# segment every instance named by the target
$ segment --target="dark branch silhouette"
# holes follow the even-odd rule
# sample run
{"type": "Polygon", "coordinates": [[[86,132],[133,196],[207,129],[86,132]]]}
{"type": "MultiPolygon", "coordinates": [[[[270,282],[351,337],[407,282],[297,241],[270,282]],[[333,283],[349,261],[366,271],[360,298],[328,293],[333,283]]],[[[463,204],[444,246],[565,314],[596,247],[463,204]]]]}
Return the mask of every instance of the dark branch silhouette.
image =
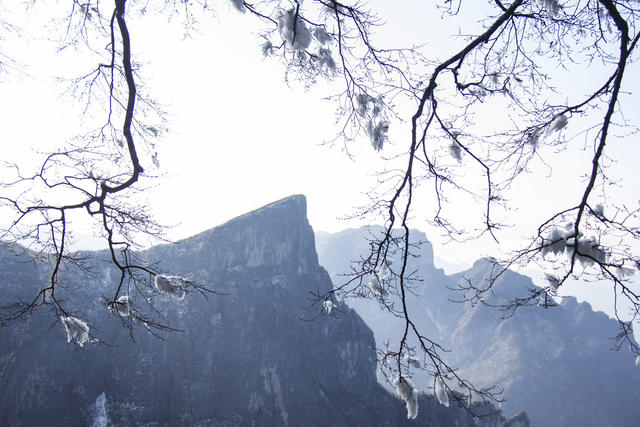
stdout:
{"type": "MultiPolygon", "coordinates": [[[[320,304],[318,312],[338,316],[343,298],[374,297],[383,309],[404,320],[398,341],[378,349],[381,369],[409,404],[412,394],[409,380],[412,370],[422,369],[434,376],[434,390],[472,411],[471,402],[498,400],[500,390],[474,387],[440,356],[448,350],[420,332],[407,302],[419,277],[408,267],[415,250],[410,234],[418,201],[428,200],[430,224],[454,241],[464,242],[485,236],[498,243],[509,224],[505,217],[511,206],[506,194],[530,169],[548,169],[548,160],[559,151],[586,148],[594,150],[576,198],[556,207],[534,230],[522,230],[528,240],[521,248],[495,263],[490,275],[482,281],[462,280],[459,284],[460,300],[491,305],[493,286],[507,269],[535,264],[546,270],[547,283],[496,307],[512,315],[521,306],[554,307],[558,289],[570,279],[607,280],[616,298],[615,312],[620,325],[617,346],[627,343],[640,355],[630,324],[640,315],[640,291],[631,279],[640,267],[640,260],[634,252],[640,239],[640,207],[623,205],[608,198],[606,189],[616,181],[609,174],[608,149],[619,141],[613,129],[625,129],[627,135],[637,134],[637,125],[624,120],[621,101],[627,92],[627,67],[637,56],[639,3],[613,0],[524,0],[484,2],[480,9],[480,31],[459,36],[458,45],[444,60],[430,57],[428,47],[382,48],[373,33],[382,22],[364,3],[329,0],[234,2],[227,3],[256,21],[264,55],[284,63],[286,81],[300,81],[306,86],[326,77],[340,86],[330,98],[338,107],[337,138],[346,154],[351,156],[350,147],[364,137],[391,164],[403,163],[398,169],[380,171],[378,185],[369,192],[370,202],[355,215],[384,222],[384,232],[371,237],[368,253],[358,260],[329,294],[311,296],[320,304]],[[606,77],[593,76],[578,96],[557,88],[554,76],[558,70],[586,70],[596,63],[608,69],[606,77]],[[389,127],[407,123],[407,139],[389,141],[389,127]],[[463,196],[474,202],[458,220],[456,201],[463,196]],[[496,119],[486,131],[481,117],[488,112],[496,119]],[[631,306],[631,313],[618,313],[620,297],[631,306]],[[399,104],[410,106],[413,113],[403,117],[399,104]],[[582,148],[575,145],[578,137],[584,140],[582,148]]],[[[68,14],[61,49],[81,42],[89,46],[92,32],[100,33],[107,46],[102,63],[72,81],[72,96],[84,100],[87,110],[98,105],[105,120],[96,132],[80,137],[63,150],[47,154],[40,170],[27,176],[18,165],[9,166],[16,178],[1,185],[0,202],[14,213],[12,224],[1,232],[2,241],[51,265],[50,280],[32,301],[5,306],[3,320],[16,319],[43,305],[52,306],[61,317],[72,318],[56,295],[64,265],[85,266],[85,259],[69,251],[71,213],[81,211],[96,219],[114,265],[120,273],[112,295],[105,297],[105,304],[129,326],[139,323],[153,332],[171,329],[145,296],[144,308],[134,306],[129,292],[145,288],[178,296],[185,292],[207,293],[206,288],[189,278],[161,274],[160,266],[150,266],[136,260],[136,234],[160,237],[163,229],[135,199],[145,172],[142,154],[147,144],[163,130],[164,118],[155,101],[141,90],[127,20],[149,13],[182,17],[186,34],[198,29],[198,16],[213,9],[206,0],[187,2],[168,0],[153,6],[122,0],[107,2],[73,0],[68,14]],[[44,195],[27,191],[30,186],[41,188],[44,195]]],[[[441,0],[434,3],[444,18],[454,21],[468,6],[461,1],[441,0]]],[[[1,32],[11,28],[0,19],[0,63],[4,63],[1,32]]]]}

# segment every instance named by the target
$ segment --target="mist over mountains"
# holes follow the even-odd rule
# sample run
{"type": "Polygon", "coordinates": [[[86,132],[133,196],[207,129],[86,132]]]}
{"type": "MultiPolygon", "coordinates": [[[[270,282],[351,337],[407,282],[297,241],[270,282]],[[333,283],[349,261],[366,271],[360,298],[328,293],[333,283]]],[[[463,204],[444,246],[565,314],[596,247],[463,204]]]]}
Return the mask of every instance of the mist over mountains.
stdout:
{"type": "MultiPolygon", "coordinates": [[[[105,345],[90,341],[81,348],[67,342],[64,328],[53,311],[42,309],[0,328],[0,424],[15,426],[54,425],[234,426],[239,425],[345,425],[390,426],[394,425],[473,426],[529,426],[525,413],[507,419],[491,406],[476,406],[475,411],[492,415],[479,419],[460,408],[442,406],[429,393],[420,393],[418,419],[408,420],[404,404],[377,382],[374,334],[353,309],[342,305],[340,317],[318,316],[318,307],[310,304],[310,292],[326,292],[333,288],[328,274],[318,262],[313,231],[306,218],[306,199],[302,196],[292,196],[240,217],[221,226],[175,244],[155,247],[140,255],[150,263],[158,262],[170,274],[187,274],[223,293],[206,297],[190,294],[180,301],[168,295],[148,295],[167,322],[182,332],[166,334],[162,341],[139,329],[133,333],[133,342],[117,313],[109,313],[101,297],[112,293],[114,271],[105,253],[93,253],[89,273],[70,267],[63,272],[58,297],[64,299],[67,309],[85,320],[105,345]]],[[[31,299],[47,280],[48,269],[0,247],[0,294],[4,303],[31,299]]]]}
{"type": "MultiPolygon", "coordinates": [[[[504,390],[502,408],[507,417],[525,409],[533,426],[637,426],[640,421],[640,369],[634,365],[634,357],[626,347],[617,352],[611,350],[618,328],[617,322],[600,312],[594,312],[587,303],[578,303],[574,297],[566,297],[558,307],[545,310],[539,307],[520,308],[513,317],[505,318],[505,313],[481,304],[453,303],[462,296],[452,289],[461,280],[469,279],[478,284],[488,275],[492,265],[482,260],[477,261],[469,270],[449,276],[434,266],[432,248],[423,232],[413,231],[414,240],[423,242],[417,258],[411,259],[408,271],[416,270],[422,281],[413,283],[413,294],[408,303],[412,318],[426,335],[452,351],[445,356],[449,364],[460,369],[460,374],[480,386],[495,385],[504,390]]],[[[319,261],[330,273],[336,286],[345,279],[339,275],[348,271],[349,261],[356,260],[367,251],[367,238],[381,231],[380,227],[366,227],[333,234],[316,233],[319,261]]],[[[377,301],[353,298],[347,301],[372,329],[378,344],[397,341],[402,321],[381,310],[377,301]]],[[[535,286],[528,277],[509,271],[498,280],[494,287],[493,302],[507,301],[511,297],[525,294],[527,288],[535,286]]],[[[430,378],[417,376],[413,383],[424,389],[430,386],[430,378]]]]}

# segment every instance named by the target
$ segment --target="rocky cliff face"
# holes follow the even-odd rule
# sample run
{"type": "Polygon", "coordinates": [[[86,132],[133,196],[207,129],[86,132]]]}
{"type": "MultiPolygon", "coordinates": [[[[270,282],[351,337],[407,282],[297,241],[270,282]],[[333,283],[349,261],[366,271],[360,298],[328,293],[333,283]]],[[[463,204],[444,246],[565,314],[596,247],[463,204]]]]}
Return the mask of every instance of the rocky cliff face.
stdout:
{"type": "MultiPolygon", "coordinates": [[[[255,425],[423,425],[528,426],[525,414],[508,421],[498,413],[478,420],[459,408],[445,408],[429,395],[421,395],[419,418],[408,422],[403,404],[377,384],[373,333],[353,310],[345,307],[338,316],[317,315],[323,312],[310,305],[310,292],[324,293],[333,287],[326,271],[318,265],[313,232],[306,218],[306,202],[303,196],[293,196],[238,218],[219,227],[173,245],[156,247],[142,255],[151,262],[158,261],[164,270],[177,274],[189,274],[224,294],[204,298],[192,294],[180,302],[169,296],[160,297],[155,306],[171,325],[182,331],[170,334],[164,342],[145,333],[137,333],[132,343],[116,314],[109,314],[99,298],[108,292],[110,269],[98,253],[91,276],[82,276],[68,271],[65,278],[66,287],[82,294],[69,302],[109,346],[90,343],[81,350],[66,342],[64,330],[53,314],[44,310],[0,328],[0,425],[9,425],[255,425]]],[[[3,269],[0,273],[0,292],[28,295],[44,280],[44,272],[2,252],[3,269]]]]}
{"type": "MultiPolygon", "coordinates": [[[[618,352],[610,351],[617,329],[617,322],[598,312],[593,312],[588,304],[567,297],[559,307],[547,310],[537,307],[522,308],[512,317],[504,319],[504,313],[486,306],[450,302],[461,298],[452,289],[457,282],[466,278],[478,283],[489,273],[490,265],[483,261],[476,262],[471,270],[449,277],[434,267],[432,247],[428,244],[421,249],[420,258],[411,261],[424,281],[416,284],[416,297],[409,303],[412,314],[424,333],[452,351],[445,356],[451,365],[460,368],[461,374],[479,385],[496,385],[504,390],[502,408],[507,416],[525,409],[533,426],[636,426],[640,421],[640,406],[636,403],[640,392],[640,370],[634,364],[634,358],[625,348],[618,352]]],[[[318,236],[318,251],[320,260],[337,282],[341,279],[336,275],[347,270],[348,261],[360,255],[358,246],[372,230],[348,230],[334,235],[323,234],[318,236]]],[[[398,331],[389,327],[389,321],[377,307],[365,302],[351,303],[375,333],[377,342],[393,341],[398,331]]],[[[534,285],[529,278],[509,271],[499,279],[494,288],[495,298],[500,300],[522,294],[534,285]]],[[[414,232],[416,240],[427,240],[421,232],[414,232]]],[[[425,386],[429,385],[418,378],[415,382],[425,386]]]]}

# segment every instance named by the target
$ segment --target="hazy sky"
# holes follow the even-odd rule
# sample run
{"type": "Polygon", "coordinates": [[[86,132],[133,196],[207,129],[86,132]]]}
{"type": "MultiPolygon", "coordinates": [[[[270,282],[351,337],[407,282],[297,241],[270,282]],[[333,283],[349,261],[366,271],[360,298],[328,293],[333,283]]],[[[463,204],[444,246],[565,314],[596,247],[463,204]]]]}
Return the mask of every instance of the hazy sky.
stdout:
{"type": "MultiPolygon", "coordinates": [[[[200,31],[185,39],[178,23],[167,24],[164,18],[129,22],[134,53],[143,66],[147,88],[169,113],[169,132],[157,144],[160,168],[153,172],[163,175],[146,194],[153,213],[161,223],[173,226],[168,232],[169,238],[180,239],[215,226],[233,217],[288,195],[302,193],[307,196],[309,219],[314,229],[334,232],[349,227],[361,225],[362,221],[339,220],[353,212],[353,207],[366,202],[365,192],[376,182],[374,174],[384,168],[382,157],[371,148],[365,137],[348,147],[355,156],[355,161],[344,155],[340,141],[335,147],[321,145],[335,136],[335,105],[321,99],[331,93],[330,84],[322,81],[307,91],[299,84],[284,83],[284,70],[277,60],[263,58],[253,16],[239,14],[221,1],[217,17],[201,21],[200,31]]],[[[31,12],[21,16],[27,32],[13,51],[21,63],[0,81],[0,135],[4,158],[29,163],[33,158],[29,150],[59,145],[72,134],[74,108],[61,93],[62,87],[51,79],[56,71],[82,63],[73,50],[57,53],[41,47],[35,24],[43,18],[31,12]],[[30,74],[15,73],[21,67],[30,74]]],[[[478,26],[471,12],[457,24],[448,24],[440,19],[427,1],[405,1],[402,8],[389,1],[371,2],[389,24],[376,32],[386,46],[405,46],[427,42],[428,51],[441,59],[453,52],[460,24],[467,33],[478,26]]],[[[541,180],[548,179],[550,170],[545,167],[522,180],[516,192],[514,218],[530,227],[535,222],[531,214],[552,202],[575,199],[575,181],[549,189],[542,188],[541,180]]],[[[471,262],[480,256],[490,254],[495,247],[484,241],[462,245],[443,245],[438,230],[428,229],[425,216],[417,208],[412,226],[424,230],[434,243],[436,254],[455,264],[471,262]]],[[[554,176],[574,176],[583,170],[589,151],[557,154],[554,176]]],[[[637,167],[621,164],[620,169],[626,183],[621,193],[637,201],[637,167]]],[[[402,146],[408,139],[409,124],[393,123],[390,132],[392,145],[402,146]]],[[[621,149],[621,158],[638,158],[638,148],[626,143],[621,149]]],[[[568,92],[572,82],[588,82],[591,77],[586,73],[566,80],[568,92]]],[[[518,229],[509,231],[505,238],[509,242],[527,233],[518,229]]],[[[630,109],[630,121],[640,124],[640,111],[630,109]]],[[[626,72],[638,81],[638,66],[633,66],[626,72]]]]}

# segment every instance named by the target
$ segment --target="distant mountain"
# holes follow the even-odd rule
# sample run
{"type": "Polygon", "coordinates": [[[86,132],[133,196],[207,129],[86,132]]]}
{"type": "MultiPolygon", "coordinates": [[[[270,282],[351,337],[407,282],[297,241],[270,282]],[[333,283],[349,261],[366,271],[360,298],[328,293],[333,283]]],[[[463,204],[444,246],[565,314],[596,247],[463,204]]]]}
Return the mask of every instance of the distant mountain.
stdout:
{"type": "MultiPolygon", "coordinates": [[[[420,394],[418,419],[407,420],[404,404],[377,383],[373,333],[353,310],[342,306],[339,318],[324,315],[306,322],[322,311],[310,306],[310,292],[326,292],[333,287],[326,271],[318,264],[313,232],[306,218],[306,199],[295,195],[235,219],[219,227],[175,244],[156,247],[142,254],[150,262],[159,261],[164,269],[175,274],[190,274],[228,295],[189,295],[181,302],[167,295],[157,299],[156,307],[171,325],[183,331],[169,334],[164,342],[143,332],[135,334],[132,343],[117,314],[109,314],[99,296],[111,291],[113,272],[104,253],[96,253],[89,277],[71,268],[65,271],[60,297],[68,296],[68,309],[76,311],[109,346],[90,343],[80,349],[67,342],[64,329],[53,313],[42,309],[23,319],[0,327],[0,425],[20,426],[55,425],[234,426],[238,425],[293,426],[391,426],[400,425],[461,426],[529,426],[525,413],[509,420],[497,413],[477,420],[461,408],[445,408],[430,395],[420,394]],[[74,299],[64,291],[74,289],[74,299]]],[[[46,279],[46,270],[0,248],[0,305],[33,295],[46,279]]],[[[492,406],[476,407],[477,412],[494,413],[492,406]]]]}
{"type": "MultiPolygon", "coordinates": [[[[413,317],[424,333],[452,351],[444,356],[450,364],[459,368],[461,375],[480,385],[495,385],[504,389],[502,409],[507,416],[525,409],[533,426],[640,426],[640,369],[634,365],[634,358],[626,348],[618,352],[610,350],[618,329],[617,322],[600,312],[594,312],[587,303],[579,303],[572,297],[566,298],[560,306],[546,310],[539,307],[522,308],[512,317],[504,319],[505,313],[481,304],[455,303],[450,300],[460,300],[460,295],[450,289],[466,278],[478,283],[489,274],[490,264],[479,260],[467,271],[450,276],[434,266],[432,246],[427,242],[421,248],[419,258],[411,260],[411,270],[415,268],[424,281],[416,283],[409,305],[413,317]]],[[[330,273],[335,283],[341,283],[340,273],[348,271],[348,262],[357,258],[366,251],[365,241],[369,234],[379,232],[381,228],[371,227],[331,234],[317,234],[317,245],[320,262],[330,273]]],[[[397,319],[380,310],[376,301],[356,299],[348,302],[372,329],[377,343],[397,341],[399,332],[397,319]]],[[[535,286],[528,277],[509,271],[498,280],[494,287],[494,299],[505,299],[522,294],[527,288],[535,286]]],[[[414,382],[424,388],[430,386],[429,379],[418,377],[414,382]]],[[[424,233],[413,231],[414,240],[427,241],[424,233]]]]}

